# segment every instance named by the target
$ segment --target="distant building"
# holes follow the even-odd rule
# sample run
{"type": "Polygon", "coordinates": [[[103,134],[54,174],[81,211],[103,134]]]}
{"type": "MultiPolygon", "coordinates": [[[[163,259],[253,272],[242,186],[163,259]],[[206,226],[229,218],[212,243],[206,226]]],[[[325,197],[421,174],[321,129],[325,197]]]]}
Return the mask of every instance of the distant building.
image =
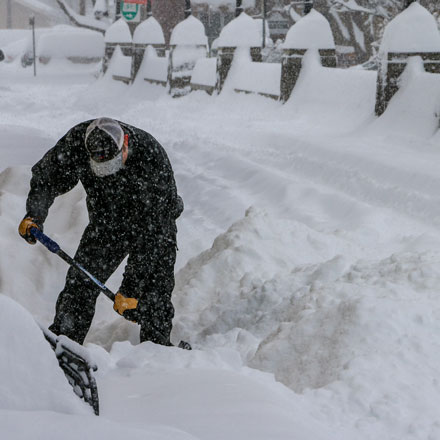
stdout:
{"type": "Polygon", "coordinates": [[[38,27],[49,27],[54,23],[44,15],[36,13],[29,8],[21,5],[14,0],[0,0],[0,29],[5,29],[9,28],[16,29],[24,29],[29,28],[29,17],[34,15],[37,28],[38,27]]]}

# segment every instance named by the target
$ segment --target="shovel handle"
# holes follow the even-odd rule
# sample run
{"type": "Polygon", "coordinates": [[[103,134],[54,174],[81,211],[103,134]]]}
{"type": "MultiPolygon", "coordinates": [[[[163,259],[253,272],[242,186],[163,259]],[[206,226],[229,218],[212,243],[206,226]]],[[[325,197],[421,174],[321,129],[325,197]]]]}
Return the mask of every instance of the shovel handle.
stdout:
{"type": "Polygon", "coordinates": [[[33,226],[30,230],[31,234],[50,251],[54,253],[58,253],[60,250],[60,246],[54,241],[46,235],[39,229],[34,227],[33,226]]]}

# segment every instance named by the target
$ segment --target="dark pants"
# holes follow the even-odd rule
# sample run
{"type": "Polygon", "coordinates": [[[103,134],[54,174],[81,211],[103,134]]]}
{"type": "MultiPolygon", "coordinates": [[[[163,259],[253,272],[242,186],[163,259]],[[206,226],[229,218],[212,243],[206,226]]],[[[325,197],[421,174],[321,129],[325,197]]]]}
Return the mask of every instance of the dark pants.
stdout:
{"type": "MultiPolygon", "coordinates": [[[[170,345],[169,337],[172,327],[172,320],[174,313],[171,297],[174,286],[174,267],[176,256],[175,236],[157,238],[148,240],[133,240],[130,235],[115,231],[111,233],[108,228],[103,229],[89,224],[84,232],[75,256],[76,261],[99,280],[105,283],[127,255],[129,255],[120,292],[125,296],[138,298],[138,322],[140,326],[140,341],[150,341],[164,345],[170,345]]],[[[65,335],[82,345],[90,326],[94,315],[96,302],[101,290],[75,268],[71,267],[67,274],[65,286],[58,297],[54,322],[49,329],[57,335],[65,335]]]]}

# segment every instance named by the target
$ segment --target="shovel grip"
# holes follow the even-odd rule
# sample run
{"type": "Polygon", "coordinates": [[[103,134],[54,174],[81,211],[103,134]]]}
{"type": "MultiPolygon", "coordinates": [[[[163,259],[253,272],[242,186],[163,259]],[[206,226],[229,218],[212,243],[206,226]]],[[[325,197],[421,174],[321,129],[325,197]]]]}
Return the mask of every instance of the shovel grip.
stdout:
{"type": "Polygon", "coordinates": [[[30,229],[30,233],[51,252],[56,253],[60,250],[60,246],[54,241],[51,239],[40,230],[37,228],[33,227],[31,228],[30,229]]]}

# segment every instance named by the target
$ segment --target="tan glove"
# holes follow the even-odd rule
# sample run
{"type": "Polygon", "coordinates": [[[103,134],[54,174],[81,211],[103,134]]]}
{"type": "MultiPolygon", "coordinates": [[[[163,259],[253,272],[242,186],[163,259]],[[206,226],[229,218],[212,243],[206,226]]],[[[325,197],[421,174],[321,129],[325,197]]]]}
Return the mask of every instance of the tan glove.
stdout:
{"type": "Polygon", "coordinates": [[[30,230],[33,226],[34,227],[41,230],[41,228],[39,225],[37,220],[33,218],[29,217],[25,217],[21,222],[19,226],[18,231],[21,237],[25,239],[29,244],[35,244],[37,240],[35,238],[31,233],[30,230]]]}
{"type": "Polygon", "coordinates": [[[124,312],[136,309],[138,304],[138,300],[134,298],[128,298],[124,296],[119,291],[115,296],[114,307],[113,305],[114,310],[122,316],[124,316],[124,312]]]}

